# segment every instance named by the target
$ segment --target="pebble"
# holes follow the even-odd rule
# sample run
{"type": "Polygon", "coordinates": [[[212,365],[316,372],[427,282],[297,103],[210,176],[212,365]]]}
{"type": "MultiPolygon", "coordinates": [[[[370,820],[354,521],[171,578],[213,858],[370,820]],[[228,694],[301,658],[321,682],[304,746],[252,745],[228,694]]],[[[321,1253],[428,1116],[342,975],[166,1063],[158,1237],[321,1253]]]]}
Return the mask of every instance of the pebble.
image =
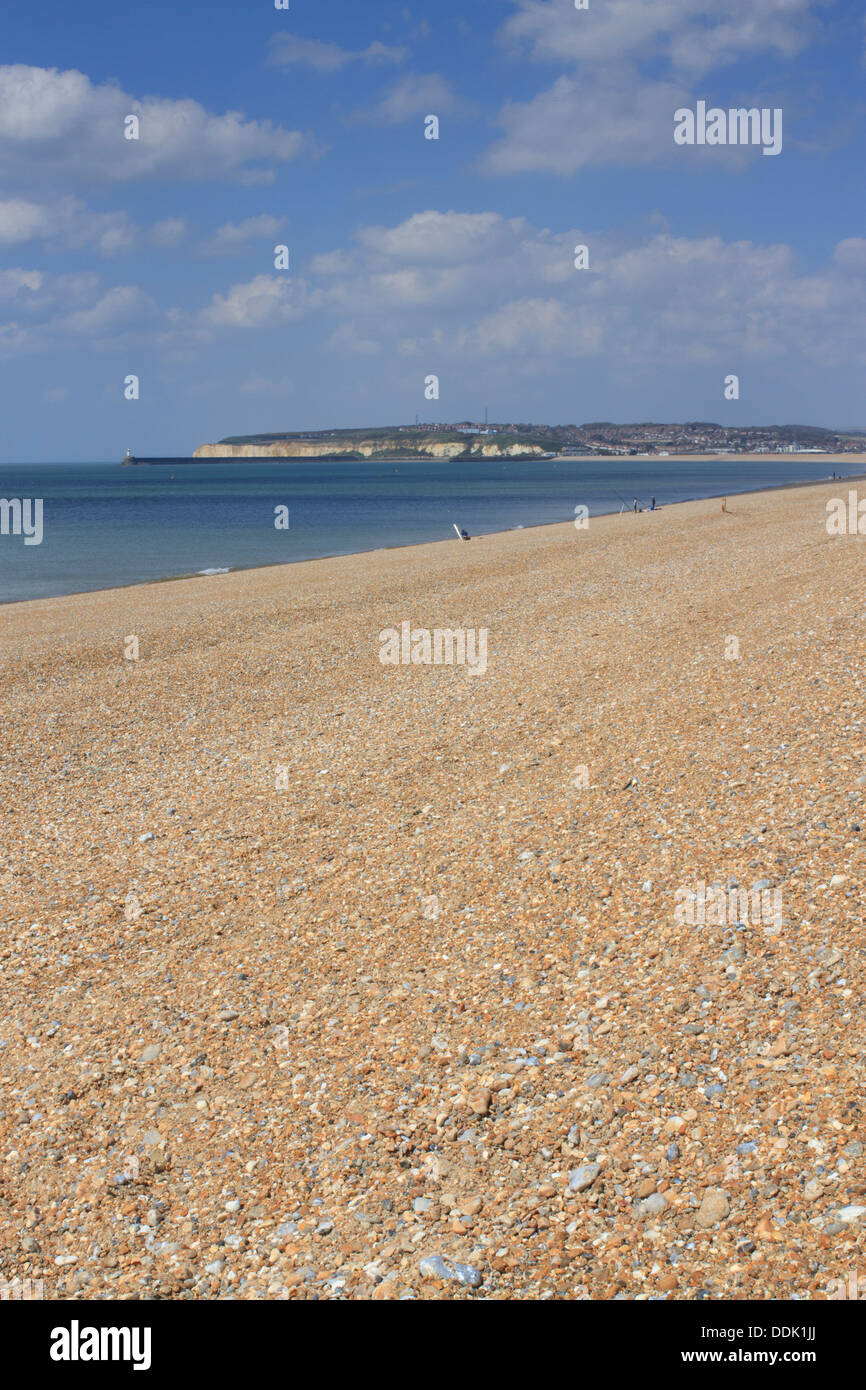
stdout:
{"type": "Polygon", "coordinates": [[[668,1206],[668,1200],[662,1193],[656,1192],[638,1202],[636,1208],[638,1215],[645,1219],[661,1215],[668,1206]]]}
{"type": "Polygon", "coordinates": [[[838,1210],[835,1214],[837,1220],[847,1225],[860,1221],[866,1213],[866,1206],[856,1205],[848,1205],[838,1210]]]}
{"type": "Polygon", "coordinates": [[[482,1274],[472,1265],[454,1262],[446,1257],[436,1255],[423,1258],[418,1267],[423,1278],[433,1278],[456,1283],[462,1286],[475,1288],[482,1284],[482,1274]]]}
{"type": "Polygon", "coordinates": [[[695,1219],[698,1226],[705,1229],[711,1228],[727,1218],[730,1211],[730,1202],[727,1194],[719,1189],[708,1189],[705,1193],[695,1219]]]}
{"type": "Polygon", "coordinates": [[[587,1163],[569,1172],[568,1188],[573,1192],[581,1192],[591,1187],[602,1169],[598,1163],[587,1163]]]}
{"type": "Polygon", "coordinates": [[[866,1225],[862,1079],[866,1026],[860,998],[862,838],[851,830],[863,738],[852,677],[861,667],[860,547],[812,544],[833,485],[748,495],[729,518],[700,501],[663,510],[644,535],[631,517],[594,517],[577,566],[571,525],[484,537],[477,560],[428,545],[292,566],[221,576],[39,602],[0,605],[4,663],[0,734],[7,816],[2,879],[3,1006],[0,1144],[8,1202],[0,1207],[3,1278],[44,1277],[48,1298],[361,1300],[588,1299],[810,1300],[840,1266],[856,1266],[866,1225]],[[386,670],[376,659],[379,627],[415,612],[418,622],[490,624],[491,662],[482,679],[448,668],[386,670]],[[786,924],[778,935],[677,922],[676,890],[696,896],[702,882],[749,884],[782,883],[786,924]],[[484,1275],[481,1286],[419,1272],[426,1250],[484,1275]],[[111,634],[147,631],[150,652],[133,679],[111,634]],[[130,810],[161,825],[145,856],[127,855],[130,810]],[[745,659],[722,665],[733,610],[745,659]],[[818,653],[805,625],[816,610],[832,635],[818,653]],[[710,1189],[726,1196],[710,1225],[695,1224],[710,1189]],[[19,728],[32,729],[45,771],[37,780],[19,728]],[[664,715],[647,721],[647,691],[664,691],[664,715]],[[577,796],[568,780],[578,763],[592,774],[577,796]],[[287,764],[290,790],[274,792],[274,767],[287,764]],[[571,1185],[580,1168],[600,1170],[589,1187],[571,1185]]]}

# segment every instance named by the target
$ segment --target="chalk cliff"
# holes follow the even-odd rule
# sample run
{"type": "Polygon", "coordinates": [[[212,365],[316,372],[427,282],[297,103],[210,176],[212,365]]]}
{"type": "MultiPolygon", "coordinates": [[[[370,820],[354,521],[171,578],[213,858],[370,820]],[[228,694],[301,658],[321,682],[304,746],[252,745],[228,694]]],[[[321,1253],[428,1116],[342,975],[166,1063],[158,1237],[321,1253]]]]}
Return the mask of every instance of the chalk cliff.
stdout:
{"type": "Polygon", "coordinates": [[[429,458],[445,460],[459,458],[513,458],[542,457],[547,451],[543,444],[514,435],[476,436],[447,433],[424,433],[412,431],[377,432],[366,435],[362,432],[341,431],[333,435],[301,438],[288,436],[278,437],[271,436],[238,438],[203,445],[195,450],[194,457],[198,459],[219,458],[332,458],[396,459],[429,458]]]}

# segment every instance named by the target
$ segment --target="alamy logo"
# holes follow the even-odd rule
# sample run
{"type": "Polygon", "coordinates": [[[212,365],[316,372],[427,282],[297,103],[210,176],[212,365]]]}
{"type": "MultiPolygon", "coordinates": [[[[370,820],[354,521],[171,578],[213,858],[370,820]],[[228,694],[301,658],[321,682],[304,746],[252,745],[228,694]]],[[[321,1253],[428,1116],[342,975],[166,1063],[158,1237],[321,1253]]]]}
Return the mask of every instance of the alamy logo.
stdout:
{"type": "Polygon", "coordinates": [[[151,1350],[152,1330],[148,1327],[102,1327],[86,1326],[82,1328],[77,1320],[72,1320],[69,1327],[58,1326],[52,1329],[51,1336],[50,1358],[55,1361],[132,1361],[134,1370],[149,1370],[151,1363],[151,1350]]]}
{"type": "Polygon", "coordinates": [[[750,893],[745,889],[732,888],[727,891],[718,885],[707,885],[702,882],[696,885],[696,890],[681,888],[676,890],[674,919],[677,924],[697,927],[750,925],[763,926],[768,935],[777,934],[782,924],[782,890],[754,887],[750,893]]]}
{"type": "Polygon", "coordinates": [[[470,675],[485,674],[487,667],[487,629],[433,629],[413,629],[410,622],[403,621],[399,633],[396,628],[383,629],[379,635],[380,650],[379,657],[381,664],[400,665],[418,664],[451,665],[466,665],[470,675]]]}
{"type": "Polygon", "coordinates": [[[0,498],[0,535],[24,535],[24,545],[40,545],[43,538],[43,499],[12,499],[0,498]]]}
{"type": "Polygon", "coordinates": [[[23,1279],[16,1277],[11,1280],[0,1278],[0,1301],[42,1301],[44,1297],[44,1280],[27,1278],[23,1279]]]}
{"type": "Polygon", "coordinates": [[[866,1301],[866,1276],[860,1276],[858,1272],[850,1270],[846,1279],[836,1278],[830,1280],[828,1286],[828,1299],[835,1301],[845,1300],[858,1301],[866,1301]]]}
{"type": "Polygon", "coordinates": [[[849,490],[847,508],[844,500],[840,498],[830,499],[826,504],[826,529],[829,535],[866,535],[866,498],[859,502],[856,490],[849,490]]]}
{"type": "Polygon", "coordinates": [[[694,111],[689,108],[680,108],[674,114],[674,141],[679,145],[763,145],[763,155],[778,155],[782,149],[782,137],[783,113],[781,108],[741,108],[725,110],[721,108],[707,108],[707,102],[699,100],[694,111]]]}

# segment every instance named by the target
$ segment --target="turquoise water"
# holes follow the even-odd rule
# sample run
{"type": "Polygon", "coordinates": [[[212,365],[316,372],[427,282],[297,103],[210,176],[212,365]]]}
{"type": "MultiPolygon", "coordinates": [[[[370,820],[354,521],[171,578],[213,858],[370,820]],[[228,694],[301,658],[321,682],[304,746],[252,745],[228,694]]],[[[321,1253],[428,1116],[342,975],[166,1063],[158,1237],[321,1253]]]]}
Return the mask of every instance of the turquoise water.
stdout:
{"type": "Polygon", "coordinates": [[[114,587],[212,570],[245,568],[431,541],[455,539],[452,522],[476,534],[571,520],[576,506],[587,505],[591,515],[618,511],[636,496],[643,505],[667,503],[825,477],[835,468],[817,456],[753,456],[732,462],[715,459],[612,459],[390,463],[284,460],[128,467],[117,464],[13,464],[0,467],[0,498],[43,499],[43,539],[40,545],[25,545],[23,535],[0,534],[0,602],[114,587]],[[275,529],[276,507],[289,508],[289,530],[275,529]]]}

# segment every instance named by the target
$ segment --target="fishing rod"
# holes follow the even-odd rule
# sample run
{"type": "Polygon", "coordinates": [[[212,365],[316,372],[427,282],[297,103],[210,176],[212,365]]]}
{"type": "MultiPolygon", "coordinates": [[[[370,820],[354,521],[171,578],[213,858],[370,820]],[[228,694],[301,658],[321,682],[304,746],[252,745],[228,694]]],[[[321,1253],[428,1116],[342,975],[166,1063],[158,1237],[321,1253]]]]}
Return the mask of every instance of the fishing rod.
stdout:
{"type": "MultiPolygon", "coordinates": [[[[621,501],[622,505],[630,511],[633,511],[633,504],[628,503],[618,489],[613,488],[614,493],[621,501]]],[[[638,502],[641,510],[648,510],[640,498],[634,498],[638,502]]]]}

